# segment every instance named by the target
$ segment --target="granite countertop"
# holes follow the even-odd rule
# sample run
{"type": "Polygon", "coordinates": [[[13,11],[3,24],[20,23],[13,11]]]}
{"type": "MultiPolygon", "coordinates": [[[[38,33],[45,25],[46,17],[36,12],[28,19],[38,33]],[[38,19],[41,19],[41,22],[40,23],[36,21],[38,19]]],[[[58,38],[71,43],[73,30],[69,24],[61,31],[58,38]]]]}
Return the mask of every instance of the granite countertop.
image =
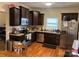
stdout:
{"type": "Polygon", "coordinates": [[[35,32],[46,33],[57,34],[62,34],[60,32],[56,32],[50,31],[28,31],[32,33],[35,32]]]}
{"type": "MultiPolygon", "coordinates": [[[[28,33],[26,34],[37,32],[42,33],[46,33],[57,34],[62,34],[60,32],[56,32],[50,31],[28,31],[28,33]]],[[[17,34],[10,33],[10,35],[17,36],[21,36],[25,34],[23,33],[15,33],[17,34]]]]}
{"type": "Polygon", "coordinates": [[[15,34],[11,33],[10,35],[17,36],[21,36],[25,34],[23,33],[19,33],[15,34]]]}

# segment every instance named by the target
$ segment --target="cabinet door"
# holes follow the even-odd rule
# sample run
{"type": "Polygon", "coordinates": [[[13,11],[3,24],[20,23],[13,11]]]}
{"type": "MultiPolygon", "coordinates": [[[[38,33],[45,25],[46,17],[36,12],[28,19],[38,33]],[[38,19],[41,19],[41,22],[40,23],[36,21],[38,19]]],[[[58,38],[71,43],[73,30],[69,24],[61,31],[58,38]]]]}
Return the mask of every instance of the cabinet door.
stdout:
{"type": "Polygon", "coordinates": [[[15,25],[20,25],[20,21],[19,23],[20,19],[19,9],[15,9],[15,16],[14,14],[15,18],[15,25]]]}
{"type": "Polygon", "coordinates": [[[15,9],[11,8],[9,10],[9,25],[12,26],[14,25],[14,10],[15,9]]]}
{"type": "Polygon", "coordinates": [[[73,19],[75,19],[77,22],[78,18],[78,13],[62,13],[62,20],[65,21],[69,21],[73,19]]]}
{"type": "Polygon", "coordinates": [[[31,11],[29,11],[29,25],[33,25],[33,12],[31,11]]]}
{"type": "Polygon", "coordinates": [[[20,18],[25,18],[25,8],[21,6],[20,7],[20,18]]]}
{"type": "Polygon", "coordinates": [[[29,9],[25,8],[26,7],[19,6],[20,8],[20,25],[21,23],[21,19],[23,18],[27,18],[29,23],[29,9]]]}
{"type": "Polygon", "coordinates": [[[37,12],[33,12],[33,25],[37,25],[38,23],[38,13],[37,12]]]}
{"type": "Polygon", "coordinates": [[[39,18],[38,22],[39,20],[38,24],[40,25],[43,25],[44,19],[44,14],[40,14],[39,18]]]}
{"type": "Polygon", "coordinates": [[[55,45],[58,45],[60,41],[59,42],[59,38],[57,34],[55,34],[45,33],[44,38],[44,43],[55,45]]]}
{"type": "Polygon", "coordinates": [[[32,33],[32,41],[31,39],[32,42],[36,41],[36,33],[32,33]]]}
{"type": "Polygon", "coordinates": [[[39,16],[40,12],[36,11],[30,11],[29,17],[30,21],[30,24],[33,25],[39,25],[39,16]]]}
{"type": "Polygon", "coordinates": [[[20,17],[23,18],[28,18],[29,11],[30,10],[24,7],[20,6],[20,17]]]}
{"type": "Polygon", "coordinates": [[[25,14],[26,18],[29,18],[29,9],[25,8],[25,14]]]}
{"type": "Polygon", "coordinates": [[[10,20],[9,24],[10,22],[10,26],[18,26],[20,22],[18,21],[20,20],[19,9],[17,8],[10,8],[9,11],[9,17],[10,15],[9,22],[10,20]]]}
{"type": "Polygon", "coordinates": [[[39,16],[39,12],[38,11],[34,11],[33,14],[33,25],[38,25],[39,16]]]}

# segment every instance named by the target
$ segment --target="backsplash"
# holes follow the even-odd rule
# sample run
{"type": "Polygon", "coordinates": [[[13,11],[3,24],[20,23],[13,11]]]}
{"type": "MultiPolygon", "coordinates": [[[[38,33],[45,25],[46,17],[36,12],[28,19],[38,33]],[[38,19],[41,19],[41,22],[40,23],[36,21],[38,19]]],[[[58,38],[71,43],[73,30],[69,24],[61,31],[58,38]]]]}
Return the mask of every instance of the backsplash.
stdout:
{"type": "Polygon", "coordinates": [[[17,30],[22,30],[22,29],[27,27],[25,26],[10,26],[10,32],[12,32],[12,29],[15,28],[17,30]]]}
{"type": "Polygon", "coordinates": [[[30,26],[26,27],[29,28],[30,32],[31,30],[36,31],[43,30],[44,28],[44,26],[40,25],[36,25],[38,26],[30,26]]]}
{"type": "Polygon", "coordinates": [[[27,26],[10,26],[10,34],[12,31],[12,29],[16,28],[14,29],[19,30],[26,29],[26,28],[30,31],[35,31],[44,30],[44,26],[40,25],[35,26],[31,25],[27,26]]]}

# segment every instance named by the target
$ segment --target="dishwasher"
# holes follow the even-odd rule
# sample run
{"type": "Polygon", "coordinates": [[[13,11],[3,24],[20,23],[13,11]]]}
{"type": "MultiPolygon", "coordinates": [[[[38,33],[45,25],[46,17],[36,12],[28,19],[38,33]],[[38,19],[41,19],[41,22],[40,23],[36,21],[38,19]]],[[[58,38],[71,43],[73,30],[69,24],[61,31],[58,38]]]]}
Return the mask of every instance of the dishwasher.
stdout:
{"type": "Polygon", "coordinates": [[[37,40],[36,41],[40,43],[43,43],[44,41],[44,34],[42,33],[38,33],[37,36],[37,40]]]}

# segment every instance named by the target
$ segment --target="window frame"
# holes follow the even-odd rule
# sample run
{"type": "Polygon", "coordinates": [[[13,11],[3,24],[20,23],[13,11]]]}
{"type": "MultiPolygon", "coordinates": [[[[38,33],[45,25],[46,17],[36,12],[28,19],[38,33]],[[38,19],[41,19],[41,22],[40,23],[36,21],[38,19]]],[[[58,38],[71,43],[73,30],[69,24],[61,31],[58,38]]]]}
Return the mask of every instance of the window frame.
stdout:
{"type": "MultiPolygon", "coordinates": [[[[58,29],[58,17],[47,17],[46,22],[46,28],[49,29],[47,28],[51,29],[58,29]],[[48,26],[48,18],[54,20],[54,18],[56,18],[55,25],[56,26],[48,26]],[[56,24],[56,22],[57,22],[57,23],[56,24]],[[54,28],[54,27],[55,27],[56,28],[54,28]]],[[[51,21],[50,25],[52,23],[51,21]]],[[[54,23],[54,22],[53,21],[53,23],[54,23]]]]}

